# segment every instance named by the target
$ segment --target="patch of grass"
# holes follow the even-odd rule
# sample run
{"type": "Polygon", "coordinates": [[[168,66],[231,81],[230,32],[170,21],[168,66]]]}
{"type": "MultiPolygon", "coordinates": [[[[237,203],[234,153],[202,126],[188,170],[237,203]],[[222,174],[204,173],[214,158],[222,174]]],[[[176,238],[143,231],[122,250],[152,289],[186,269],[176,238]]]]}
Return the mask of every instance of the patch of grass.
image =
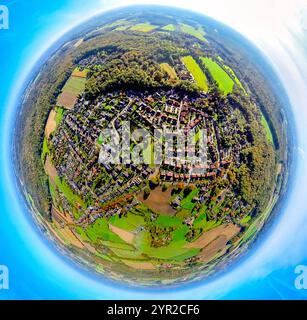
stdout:
{"type": "Polygon", "coordinates": [[[244,226],[248,224],[248,223],[251,219],[251,216],[247,216],[243,218],[240,222],[240,224],[244,226]]]}
{"type": "Polygon", "coordinates": [[[123,243],[114,242],[110,241],[102,241],[102,245],[106,246],[106,247],[119,249],[128,250],[134,250],[134,247],[129,244],[123,243]]]}
{"type": "Polygon", "coordinates": [[[108,226],[108,222],[103,218],[96,220],[94,224],[90,225],[86,230],[86,234],[92,242],[96,242],[99,240],[104,241],[108,241],[117,243],[121,243],[125,244],[125,242],[117,235],[110,230],[108,226]]]}
{"type": "Polygon", "coordinates": [[[174,68],[169,65],[168,63],[162,63],[161,66],[164,71],[169,75],[170,79],[175,80],[173,79],[178,79],[177,74],[174,68]]]}
{"type": "Polygon", "coordinates": [[[89,241],[89,239],[84,230],[79,226],[74,226],[75,231],[81,236],[82,240],[87,241],[89,241]]]}
{"type": "Polygon", "coordinates": [[[217,82],[220,89],[222,91],[227,95],[227,94],[232,92],[233,91],[234,81],[222,67],[217,63],[210,58],[207,58],[201,57],[201,59],[210,72],[215,81],[217,82]]]}
{"type": "Polygon", "coordinates": [[[262,124],[265,129],[266,133],[266,137],[268,142],[273,144],[274,142],[273,136],[269,125],[264,115],[262,113],[261,122],[262,124]]]}
{"type": "Polygon", "coordinates": [[[115,29],[115,31],[125,31],[126,30],[131,26],[127,25],[123,25],[125,26],[120,26],[115,29]]]}
{"type": "Polygon", "coordinates": [[[57,198],[57,196],[55,188],[52,182],[51,181],[50,176],[48,180],[49,186],[49,191],[51,196],[53,200],[54,203],[57,198]]]}
{"type": "Polygon", "coordinates": [[[181,227],[176,230],[172,233],[173,242],[182,242],[182,241],[186,242],[185,237],[185,236],[188,232],[189,231],[189,227],[186,225],[182,225],[181,227]]]}
{"type": "Polygon", "coordinates": [[[200,89],[206,92],[208,91],[208,81],[205,74],[197,63],[192,56],[187,56],[182,58],[182,62],[184,63],[186,67],[193,77],[200,89]]]}
{"type": "Polygon", "coordinates": [[[45,163],[46,155],[50,153],[49,147],[48,146],[48,142],[46,137],[44,137],[43,144],[42,152],[41,157],[42,162],[43,164],[45,163]]]}
{"type": "Polygon", "coordinates": [[[112,248],[112,251],[117,257],[125,259],[142,260],[148,260],[147,258],[142,255],[142,253],[136,250],[127,250],[112,248]]]}
{"type": "Polygon", "coordinates": [[[140,23],[142,24],[138,24],[130,28],[130,30],[135,31],[144,32],[148,32],[152,31],[158,27],[154,25],[152,25],[149,23],[140,23]]]}
{"type": "Polygon", "coordinates": [[[151,167],[155,168],[154,161],[154,145],[152,139],[149,139],[147,146],[143,151],[143,156],[145,163],[149,164],[150,166],[151,167]]]}
{"type": "Polygon", "coordinates": [[[181,207],[188,210],[193,210],[194,206],[195,208],[196,203],[193,203],[192,201],[195,196],[197,196],[199,189],[195,188],[197,189],[192,190],[188,195],[188,196],[184,198],[181,202],[181,207]]]}
{"type": "Polygon", "coordinates": [[[204,37],[205,33],[204,31],[200,29],[196,29],[193,27],[189,25],[185,24],[181,24],[180,27],[181,31],[194,37],[195,37],[200,40],[204,42],[207,42],[207,39],[204,37]]]}
{"type": "Polygon", "coordinates": [[[63,181],[57,176],[56,175],[55,180],[56,185],[58,188],[64,195],[71,205],[75,207],[77,203],[78,204],[80,205],[84,208],[86,208],[86,206],[83,200],[71,190],[70,186],[64,181],[63,181]]]}
{"type": "Polygon", "coordinates": [[[129,22],[128,21],[124,19],[119,19],[121,20],[117,20],[111,23],[104,26],[104,28],[111,28],[123,26],[127,24],[129,24],[129,22]]]}
{"type": "Polygon", "coordinates": [[[177,227],[181,225],[182,225],[182,221],[177,217],[173,217],[164,215],[159,215],[155,223],[156,224],[162,227],[177,227]]]}
{"type": "Polygon", "coordinates": [[[62,90],[64,92],[69,92],[74,94],[77,96],[84,91],[85,87],[86,79],[81,77],[79,77],[71,76],[66,83],[62,90]]]}
{"type": "Polygon", "coordinates": [[[145,222],[144,217],[130,213],[128,213],[127,216],[121,217],[117,216],[117,215],[112,217],[109,222],[114,226],[130,232],[132,232],[136,230],[139,226],[141,226],[145,225],[145,222]]]}
{"type": "Polygon", "coordinates": [[[141,252],[152,258],[164,260],[169,261],[182,261],[186,259],[194,256],[198,254],[200,250],[198,249],[193,249],[183,248],[187,241],[183,240],[179,240],[183,234],[177,236],[177,241],[173,241],[170,245],[164,247],[154,248],[150,246],[150,242],[151,238],[149,232],[141,232],[137,237],[136,241],[136,245],[141,252]]]}
{"type": "Polygon", "coordinates": [[[101,133],[98,138],[97,143],[100,145],[102,145],[103,141],[103,137],[102,133],[101,133]]]}
{"type": "Polygon", "coordinates": [[[221,225],[221,222],[216,220],[213,220],[207,221],[207,219],[206,215],[202,215],[194,221],[194,227],[197,228],[202,228],[204,233],[205,232],[211,230],[221,225]]]}
{"type": "Polygon", "coordinates": [[[171,32],[176,30],[175,26],[172,24],[170,24],[165,26],[161,29],[167,31],[171,31],[171,32]]]}
{"type": "Polygon", "coordinates": [[[57,107],[56,110],[56,115],[55,120],[58,127],[61,122],[64,115],[64,113],[65,109],[60,107],[57,107]]]}
{"type": "Polygon", "coordinates": [[[243,90],[246,95],[247,95],[247,93],[243,86],[241,82],[238,78],[233,70],[233,69],[226,65],[223,65],[223,67],[230,75],[234,80],[237,85],[243,90]]]}

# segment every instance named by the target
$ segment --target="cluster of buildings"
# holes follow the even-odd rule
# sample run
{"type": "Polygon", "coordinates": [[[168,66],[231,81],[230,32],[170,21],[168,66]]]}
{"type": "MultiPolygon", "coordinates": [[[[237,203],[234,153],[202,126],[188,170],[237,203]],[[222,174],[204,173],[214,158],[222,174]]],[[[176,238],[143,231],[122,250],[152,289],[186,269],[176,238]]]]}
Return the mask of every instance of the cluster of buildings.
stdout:
{"type": "MultiPolygon", "coordinates": [[[[99,96],[95,101],[86,101],[84,97],[80,98],[73,110],[68,111],[52,140],[53,150],[52,161],[59,174],[76,194],[83,198],[87,206],[79,220],[80,224],[91,223],[102,216],[121,215],[125,206],[126,210],[135,205],[136,201],[134,196],[146,187],[150,178],[154,174],[160,183],[174,184],[181,183],[198,185],[208,191],[205,186],[212,185],[217,178],[227,179],[226,173],[228,168],[239,163],[238,154],[240,147],[235,144],[225,147],[222,143],[222,137],[231,136],[238,130],[237,124],[231,111],[224,107],[223,102],[216,97],[209,94],[203,94],[197,97],[187,97],[178,92],[161,90],[153,93],[149,92],[119,91],[99,96]],[[130,121],[132,128],[142,128],[152,133],[152,144],[155,138],[153,133],[158,129],[165,128],[186,135],[192,132],[195,136],[195,144],[196,156],[199,149],[200,132],[206,132],[206,151],[205,158],[199,157],[199,163],[187,160],[187,152],[174,145],[162,159],[161,163],[154,165],[143,163],[106,163],[98,161],[105,137],[101,134],[104,129],[120,130],[121,124],[125,121],[130,121]],[[183,158],[178,157],[178,154],[185,154],[183,158]],[[233,126],[228,125],[233,122],[233,126]]],[[[205,199],[200,194],[200,199],[205,199]]]]}

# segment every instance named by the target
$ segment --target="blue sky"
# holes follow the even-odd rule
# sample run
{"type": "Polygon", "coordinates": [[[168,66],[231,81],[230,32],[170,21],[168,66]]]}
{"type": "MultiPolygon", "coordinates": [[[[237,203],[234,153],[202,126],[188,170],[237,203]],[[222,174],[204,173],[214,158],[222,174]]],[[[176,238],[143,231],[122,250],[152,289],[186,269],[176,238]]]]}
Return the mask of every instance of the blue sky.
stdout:
{"type": "MultiPolygon", "coordinates": [[[[293,299],[307,298],[307,292],[296,290],[294,286],[294,269],[297,264],[307,264],[307,221],[306,196],[307,169],[305,163],[305,156],[307,148],[306,133],[307,113],[305,101],[307,65],[306,56],[306,1],[292,1],[293,7],[284,7],[273,0],[259,1],[257,6],[253,1],[232,0],[230,7],[228,0],[180,1],[163,1],[164,4],[175,4],[202,12],[227,23],[251,39],[261,49],[272,64],[285,86],[292,105],[297,131],[297,144],[295,148],[295,170],[298,178],[292,188],[292,192],[284,209],[249,257],[215,280],[182,290],[138,291],[121,287],[116,284],[104,283],[79,268],[56,252],[52,246],[44,239],[34,224],[30,216],[25,213],[16,196],[11,177],[11,164],[9,160],[10,145],[8,139],[12,124],[12,115],[20,89],[27,75],[41,54],[60,36],[78,23],[105,8],[140,1],[83,1],[79,0],[45,1],[31,0],[5,1],[1,0],[1,4],[6,4],[10,11],[10,30],[0,30],[0,124],[1,149],[0,159],[0,263],[8,266],[10,270],[10,290],[0,292],[0,298],[35,299],[68,299],[154,298],[172,298],[176,299],[203,298],[293,299]],[[269,14],[262,17],[261,27],[255,27],[264,6],[271,14],[275,12],[273,20],[269,14]],[[245,17],[252,10],[254,14],[250,20],[245,17]]],[[[156,1],[141,1],[146,4],[156,1]]]]}

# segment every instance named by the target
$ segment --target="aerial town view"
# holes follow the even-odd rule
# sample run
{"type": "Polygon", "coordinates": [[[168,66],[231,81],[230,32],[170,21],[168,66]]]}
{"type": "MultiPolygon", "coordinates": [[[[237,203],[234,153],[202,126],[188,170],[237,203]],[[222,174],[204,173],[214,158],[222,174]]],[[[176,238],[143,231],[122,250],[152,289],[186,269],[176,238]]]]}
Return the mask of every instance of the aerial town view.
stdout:
{"type": "Polygon", "coordinates": [[[223,28],[197,16],[185,17],[181,14],[143,10],[137,13],[124,10],[103,18],[98,25],[88,27],[73,36],[47,60],[29,86],[23,102],[16,135],[16,155],[21,188],[27,200],[29,208],[43,231],[61,251],[84,266],[108,278],[132,285],[174,285],[204,278],[222,269],[245,251],[269,219],[280,196],[284,190],[287,178],[287,144],[285,120],[278,101],[261,72],[248,54],[223,28]],[[114,149],[120,145],[126,145],[126,153],[114,149]],[[124,136],[122,128],[129,125],[129,136],[124,136]],[[172,144],[166,146],[167,134],[171,136],[172,144]],[[117,151],[117,158],[112,157],[117,151]]]}

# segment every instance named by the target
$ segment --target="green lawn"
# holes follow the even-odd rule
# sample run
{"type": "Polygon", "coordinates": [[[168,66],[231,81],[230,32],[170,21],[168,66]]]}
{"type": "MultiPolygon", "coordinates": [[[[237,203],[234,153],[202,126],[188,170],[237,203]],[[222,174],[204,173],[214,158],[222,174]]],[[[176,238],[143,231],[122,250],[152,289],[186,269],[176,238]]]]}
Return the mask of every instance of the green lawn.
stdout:
{"type": "Polygon", "coordinates": [[[157,26],[153,25],[152,25],[149,23],[141,23],[143,24],[138,24],[130,28],[130,30],[134,31],[147,32],[153,31],[153,30],[157,28],[157,26]]]}
{"type": "Polygon", "coordinates": [[[217,63],[210,58],[207,58],[201,57],[201,59],[210,72],[215,81],[217,82],[220,89],[222,91],[227,95],[227,94],[232,92],[233,91],[234,81],[222,67],[217,63]]]}
{"type": "Polygon", "coordinates": [[[265,129],[266,133],[266,135],[268,142],[269,142],[273,144],[274,140],[273,137],[270,127],[264,115],[262,113],[261,122],[262,124],[265,129]]]}
{"type": "Polygon", "coordinates": [[[251,219],[251,216],[247,216],[243,218],[240,222],[241,225],[247,225],[251,219]]]}
{"type": "Polygon", "coordinates": [[[98,141],[97,141],[99,145],[102,145],[103,141],[103,136],[101,133],[98,138],[98,141]]]}
{"type": "Polygon", "coordinates": [[[69,92],[74,94],[77,96],[84,91],[85,88],[86,78],[71,76],[66,83],[62,91],[65,92],[69,92]]]}
{"type": "Polygon", "coordinates": [[[182,58],[182,62],[183,62],[188,70],[192,75],[197,84],[200,88],[201,89],[206,92],[208,91],[208,81],[204,73],[200,67],[197,63],[192,56],[187,56],[182,58]]]}
{"type": "Polygon", "coordinates": [[[154,145],[151,138],[150,139],[151,143],[148,143],[146,148],[143,150],[143,154],[144,162],[150,166],[151,167],[155,167],[154,162],[154,145]]]}
{"type": "Polygon", "coordinates": [[[175,31],[176,29],[174,25],[172,24],[170,24],[165,26],[161,29],[163,30],[168,31],[175,31]]]}
{"type": "Polygon", "coordinates": [[[205,33],[204,31],[200,29],[198,30],[193,27],[189,25],[183,24],[181,24],[180,27],[182,32],[183,32],[192,36],[193,36],[202,41],[207,42],[206,38],[204,37],[205,33]]]}

